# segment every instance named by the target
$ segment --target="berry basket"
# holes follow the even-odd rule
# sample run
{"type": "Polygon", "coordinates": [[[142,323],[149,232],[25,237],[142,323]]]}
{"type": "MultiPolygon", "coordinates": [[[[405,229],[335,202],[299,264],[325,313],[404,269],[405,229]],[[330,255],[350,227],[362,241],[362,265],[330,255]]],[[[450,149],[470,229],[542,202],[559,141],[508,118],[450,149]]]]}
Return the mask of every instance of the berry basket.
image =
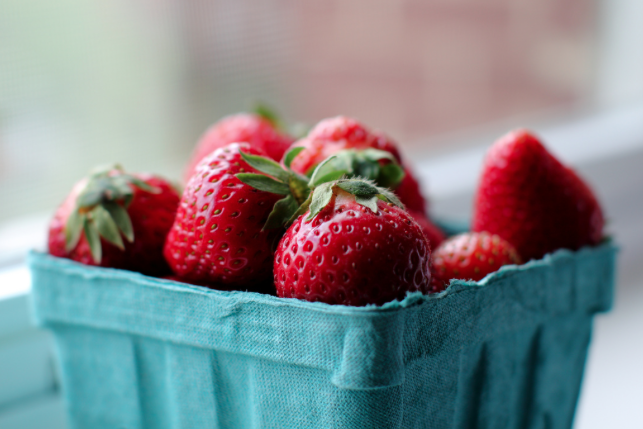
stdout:
{"type": "Polygon", "coordinates": [[[597,247],[572,252],[563,250],[524,265],[504,267],[479,282],[454,281],[447,291],[434,296],[408,295],[406,299],[379,307],[348,307],[306,302],[246,292],[224,292],[148,277],[127,271],[92,267],[38,253],[30,254],[35,312],[38,323],[54,331],[66,400],[72,428],[490,428],[571,428],[595,313],[608,310],[612,302],[616,249],[609,241],[597,247]]]}

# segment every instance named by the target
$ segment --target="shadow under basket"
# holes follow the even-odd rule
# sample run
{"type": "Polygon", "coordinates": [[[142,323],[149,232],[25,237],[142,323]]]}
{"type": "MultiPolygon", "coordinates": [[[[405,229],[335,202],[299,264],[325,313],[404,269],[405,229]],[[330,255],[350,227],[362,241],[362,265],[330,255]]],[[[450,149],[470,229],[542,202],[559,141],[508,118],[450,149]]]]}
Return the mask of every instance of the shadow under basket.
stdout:
{"type": "Polygon", "coordinates": [[[479,428],[559,429],[571,427],[580,388],[590,338],[593,314],[608,310],[612,303],[616,249],[610,242],[574,252],[563,250],[520,266],[506,266],[479,282],[454,281],[444,293],[431,296],[410,293],[403,301],[359,308],[306,302],[246,292],[224,292],[157,279],[121,270],[92,267],[34,252],[30,256],[36,320],[55,335],[66,402],[71,428],[479,428]]]}

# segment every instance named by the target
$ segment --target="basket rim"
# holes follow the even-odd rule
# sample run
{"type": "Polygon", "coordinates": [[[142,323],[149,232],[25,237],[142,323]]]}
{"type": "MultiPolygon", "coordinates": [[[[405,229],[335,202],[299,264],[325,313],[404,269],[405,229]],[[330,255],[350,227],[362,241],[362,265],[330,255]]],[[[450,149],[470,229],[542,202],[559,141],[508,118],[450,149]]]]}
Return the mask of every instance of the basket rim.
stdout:
{"type": "Polygon", "coordinates": [[[28,257],[30,268],[35,264],[55,265],[69,273],[79,274],[87,278],[108,278],[132,281],[142,285],[164,289],[175,292],[200,294],[232,298],[234,297],[245,302],[256,302],[277,307],[282,306],[305,309],[322,313],[360,315],[378,314],[397,311],[438,301],[463,292],[469,292],[473,289],[491,287],[513,277],[541,268],[567,260],[606,253],[618,252],[619,248],[610,238],[596,246],[585,246],[575,251],[568,249],[559,249],[537,260],[532,260],[520,265],[504,265],[498,270],[489,274],[479,281],[455,279],[451,279],[447,288],[441,292],[427,295],[420,292],[409,292],[403,300],[394,300],[381,305],[371,304],[359,307],[319,302],[312,302],[295,298],[282,298],[277,296],[250,291],[236,290],[229,291],[214,289],[168,279],[151,277],[140,273],[121,269],[85,265],[69,259],[52,256],[45,252],[30,250],[28,257]]]}

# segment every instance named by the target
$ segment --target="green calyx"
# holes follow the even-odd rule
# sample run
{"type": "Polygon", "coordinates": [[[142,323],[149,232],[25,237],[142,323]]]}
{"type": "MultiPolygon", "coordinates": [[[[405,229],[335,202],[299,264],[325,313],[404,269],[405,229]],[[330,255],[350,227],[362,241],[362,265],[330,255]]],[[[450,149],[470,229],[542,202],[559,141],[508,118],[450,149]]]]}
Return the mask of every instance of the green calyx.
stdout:
{"type": "Polygon", "coordinates": [[[326,159],[315,168],[311,177],[311,184],[323,183],[332,180],[334,180],[344,175],[348,177],[359,177],[373,181],[380,186],[393,189],[397,187],[404,177],[404,170],[398,163],[394,156],[388,152],[376,149],[368,148],[370,149],[360,150],[349,149],[340,151],[335,155],[326,159]]]}
{"type": "Polygon", "coordinates": [[[254,106],[251,111],[253,113],[259,116],[270,123],[275,129],[280,130],[285,130],[286,127],[280,116],[275,109],[263,102],[259,101],[255,102],[254,106]]]}
{"type": "Polygon", "coordinates": [[[331,202],[333,196],[337,194],[340,189],[354,196],[357,203],[372,210],[374,213],[378,213],[377,200],[379,199],[394,204],[400,208],[404,208],[404,206],[395,194],[387,188],[377,186],[373,181],[361,178],[354,178],[348,179],[345,178],[324,183],[315,188],[312,192],[309,205],[306,209],[310,210],[306,220],[311,220],[324,208],[331,202]]]}
{"type": "Polygon", "coordinates": [[[278,200],[264,225],[263,230],[278,228],[288,224],[296,211],[308,198],[311,190],[308,184],[308,178],[291,170],[290,167],[292,160],[303,148],[293,148],[285,155],[284,162],[285,168],[276,162],[268,158],[241,152],[242,158],[251,166],[263,174],[249,173],[240,173],[235,176],[244,183],[256,189],[275,194],[284,195],[284,199],[278,200]]]}
{"type": "Polygon", "coordinates": [[[94,262],[99,265],[102,257],[101,238],[124,251],[124,244],[121,234],[129,242],[134,242],[134,233],[131,221],[127,209],[134,195],[134,187],[152,193],[159,193],[159,189],[151,186],[142,180],[132,175],[125,173],[119,165],[110,165],[93,170],[88,178],[85,186],[76,199],[75,206],[69,217],[65,226],[65,247],[67,252],[71,252],[77,245],[83,232],[88,242],[94,262]]]}
{"type": "Polygon", "coordinates": [[[404,176],[404,172],[391,154],[382,150],[368,149],[363,151],[345,150],[324,160],[313,171],[310,178],[294,172],[290,167],[293,160],[304,148],[296,146],[286,153],[284,159],[285,168],[274,161],[264,157],[240,152],[243,159],[251,166],[263,174],[249,173],[240,173],[236,175],[242,182],[259,190],[285,196],[276,203],[263,228],[264,230],[288,226],[310,208],[309,220],[328,204],[339,189],[355,196],[356,202],[377,213],[377,198],[404,207],[394,193],[386,188],[397,186],[404,176]]]}

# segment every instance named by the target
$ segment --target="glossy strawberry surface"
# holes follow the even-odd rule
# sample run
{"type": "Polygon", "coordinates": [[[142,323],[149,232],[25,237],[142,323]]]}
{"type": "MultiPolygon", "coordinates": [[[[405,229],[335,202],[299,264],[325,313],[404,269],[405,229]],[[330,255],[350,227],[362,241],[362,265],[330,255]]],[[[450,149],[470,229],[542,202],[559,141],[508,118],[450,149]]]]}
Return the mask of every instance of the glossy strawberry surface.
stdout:
{"type": "Polygon", "coordinates": [[[261,231],[274,204],[281,196],[257,190],[241,182],[235,174],[257,172],[242,159],[240,152],[261,155],[260,151],[245,143],[235,143],[216,150],[201,162],[184,190],[174,224],[167,238],[164,254],[174,273],[185,280],[254,289],[263,287],[263,283],[271,279],[273,250],[279,231],[261,231]]]}
{"type": "MultiPolygon", "coordinates": [[[[293,144],[305,148],[293,160],[291,168],[298,173],[305,174],[328,157],[344,149],[365,149],[372,148],[386,151],[392,154],[402,164],[401,156],[396,143],[383,133],[373,132],[355,119],[343,116],[338,116],[320,121],[310,132],[307,136],[293,144]]],[[[409,166],[404,166],[405,176],[401,183],[396,187],[395,191],[407,208],[426,214],[426,201],[421,192],[420,186],[409,166]]]]}
{"type": "Polygon", "coordinates": [[[256,114],[241,113],[223,118],[209,128],[199,140],[190,160],[184,176],[185,184],[189,180],[200,161],[214,150],[235,142],[246,142],[274,160],[279,161],[288,147],[292,144],[293,139],[277,130],[270,121],[256,114]]]}
{"type": "Polygon", "coordinates": [[[498,270],[501,266],[511,264],[521,264],[521,259],[516,250],[512,245],[498,236],[483,232],[481,233],[466,233],[457,235],[448,239],[435,249],[432,254],[432,265],[433,285],[436,292],[445,288],[451,279],[480,280],[488,274],[498,270]]]}
{"type": "Polygon", "coordinates": [[[87,265],[97,265],[140,272],[145,274],[157,276],[171,272],[163,256],[163,249],[165,238],[173,223],[180,197],[176,190],[165,179],[145,174],[137,174],[136,176],[149,185],[157,189],[159,193],[153,193],[133,187],[133,198],[127,209],[134,232],[134,242],[124,241],[124,251],[101,238],[102,257],[98,265],[93,259],[87,239],[83,233],[75,248],[68,252],[65,247],[65,225],[75,205],[77,197],[85,185],[85,180],[79,182],[57,210],[49,226],[48,247],[50,255],[69,258],[87,265]]]}
{"type": "Polygon", "coordinates": [[[517,130],[506,135],[494,144],[486,155],[482,173],[476,194],[472,230],[485,231],[498,235],[513,244],[524,260],[537,259],[560,248],[576,250],[583,246],[599,244],[603,236],[604,219],[601,208],[591,189],[572,169],[562,164],[546,150],[540,141],[526,130],[517,130]]]}
{"type": "Polygon", "coordinates": [[[407,292],[420,291],[427,294],[430,286],[430,246],[420,227],[407,212],[394,205],[378,200],[378,214],[356,203],[354,197],[340,192],[333,197],[329,205],[324,208],[311,220],[307,220],[307,213],[299,217],[282,238],[275,254],[274,278],[278,296],[336,304],[363,306],[369,304],[381,304],[397,299],[403,299],[407,292]]]}

